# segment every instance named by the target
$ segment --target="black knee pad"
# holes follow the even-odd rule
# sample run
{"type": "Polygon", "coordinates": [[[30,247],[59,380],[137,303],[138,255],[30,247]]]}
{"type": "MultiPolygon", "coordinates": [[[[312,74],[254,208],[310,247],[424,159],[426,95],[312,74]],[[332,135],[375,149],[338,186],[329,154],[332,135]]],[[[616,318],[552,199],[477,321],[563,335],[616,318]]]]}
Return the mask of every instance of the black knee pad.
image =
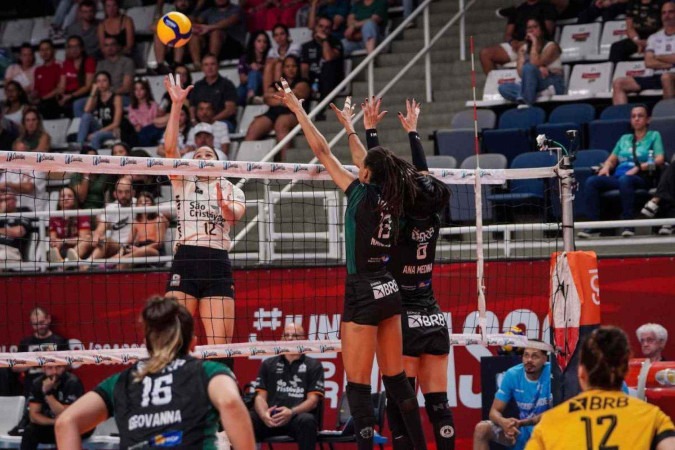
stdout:
{"type": "Polygon", "coordinates": [[[446,392],[437,392],[424,394],[425,400],[425,408],[430,421],[433,425],[435,437],[437,442],[437,448],[440,450],[454,448],[454,441],[455,435],[454,420],[452,412],[449,406],[446,392]]]}
{"type": "Polygon", "coordinates": [[[415,392],[404,372],[394,376],[383,376],[382,378],[384,386],[390,397],[396,401],[403,412],[411,411],[419,407],[415,394],[415,392]]]}
{"type": "Polygon", "coordinates": [[[371,398],[371,389],[370,385],[348,382],[346,389],[346,393],[349,404],[351,414],[354,420],[355,430],[355,434],[363,439],[372,439],[373,435],[374,427],[376,423],[373,406],[371,398]]]}

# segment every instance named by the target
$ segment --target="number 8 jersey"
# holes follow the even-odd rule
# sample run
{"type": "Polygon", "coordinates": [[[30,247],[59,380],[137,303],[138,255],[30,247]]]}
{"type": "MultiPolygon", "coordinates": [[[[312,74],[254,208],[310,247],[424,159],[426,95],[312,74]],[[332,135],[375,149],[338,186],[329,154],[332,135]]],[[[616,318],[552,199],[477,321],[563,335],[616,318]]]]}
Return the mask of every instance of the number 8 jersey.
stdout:
{"type": "Polygon", "coordinates": [[[178,235],[177,244],[184,245],[200,246],[229,251],[232,245],[230,234],[230,224],[223,218],[216,191],[216,185],[220,184],[224,200],[245,204],[245,197],[243,191],[230,183],[227,179],[218,177],[212,178],[207,182],[188,177],[178,177],[172,180],[174,207],[178,217],[177,231],[178,235]],[[227,193],[231,187],[231,194],[227,193]]]}

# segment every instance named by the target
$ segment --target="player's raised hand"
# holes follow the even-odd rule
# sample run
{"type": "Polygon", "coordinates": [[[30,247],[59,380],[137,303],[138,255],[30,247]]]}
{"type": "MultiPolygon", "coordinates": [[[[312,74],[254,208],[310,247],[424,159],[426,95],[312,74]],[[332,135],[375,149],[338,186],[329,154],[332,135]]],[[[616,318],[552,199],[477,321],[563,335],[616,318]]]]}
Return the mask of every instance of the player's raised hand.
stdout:
{"type": "Polygon", "coordinates": [[[287,81],[283,78],[281,78],[280,82],[276,83],[277,93],[273,96],[294,113],[299,112],[303,110],[302,104],[303,100],[297,98],[297,97],[290,87],[287,81]]]}
{"type": "Polygon", "coordinates": [[[420,112],[420,104],[414,99],[411,100],[407,99],[406,102],[406,113],[405,117],[402,112],[398,112],[398,116],[401,123],[403,127],[406,131],[408,133],[417,131],[417,124],[420,112]]]}
{"type": "Polygon", "coordinates": [[[224,191],[221,187],[221,183],[216,183],[216,188],[217,200],[220,207],[223,208],[228,206],[228,202],[232,202],[233,198],[233,187],[231,183],[226,183],[224,191]]]}
{"type": "Polygon", "coordinates": [[[330,106],[334,112],[338,120],[343,126],[347,132],[354,132],[353,122],[352,122],[355,115],[354,112],[354,105],[352,105],[352,100],[350,96],[348,96],[345,101],[343,108],[339,109],[335,104],[331,103],[330,106]]]}
{"type": "Polygon", "coordinates": [[[364,122],[364,127],[366,130],[371,129],[375,129],[377,125],[387,113],[389,111],[384,111],[380,112],[381,105],[382,99],[372,96],[369,100],[367,97],[361,105],[361,107],[364,112],[363,120],[364,122]]]}
{"type": "Polygon", "coordinates": [[[183,104],[189,93],[193,87],[192,85],[182,88],[179,74],[174,75],[169,73],[164,79],[164,85],[166,89],[170,96],[173,103],[183,104]]]}

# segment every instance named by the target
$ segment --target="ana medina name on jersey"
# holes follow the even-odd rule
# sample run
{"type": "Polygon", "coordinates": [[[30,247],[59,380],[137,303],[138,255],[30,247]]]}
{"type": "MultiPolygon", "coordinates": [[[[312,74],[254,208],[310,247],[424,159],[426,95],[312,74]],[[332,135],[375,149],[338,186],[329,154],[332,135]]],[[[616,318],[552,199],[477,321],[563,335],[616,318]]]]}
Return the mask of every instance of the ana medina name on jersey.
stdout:
{"type": "Polygon", "coordinates": [[[433,269],[433,262],[428,264],[418,265],[405,265],[402,272],[404,274],[412,275],[419,274],[424,274],[431,273],[433,269]]]}

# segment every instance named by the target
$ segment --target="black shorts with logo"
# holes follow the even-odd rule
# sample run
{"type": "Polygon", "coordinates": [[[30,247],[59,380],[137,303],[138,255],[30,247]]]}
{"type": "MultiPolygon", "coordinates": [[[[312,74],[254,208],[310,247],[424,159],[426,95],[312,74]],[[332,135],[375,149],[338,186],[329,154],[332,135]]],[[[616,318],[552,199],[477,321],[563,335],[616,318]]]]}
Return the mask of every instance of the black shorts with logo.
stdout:
{"type": "Polygon", "coordinates": [[[369,325],[376,326],[382,321],[396,315],[401,314],[401,297],[398,286],[392,275],[386,270],[372,273],[347,275],[345,289],[345,300],[343,318],[343,322],[352,322],[362,325],[369,325]]]}
{"type": "Polygon", "coordinates": [[[413,357],[418,357],[423,354],[438,355],[448,354],[450,349],[449,337],[449,333],[445,316],[436,302],[431,305],[424,307],[425,306],[404,307],[402,313],[403,355],[413,357]]]}
{"type": "Polygon", "coordinates": [[[206,247],[186,245],[180,245],[176,252],[167,284],[166,291],[179,291],[199,299],[207,297],[227,297],[234,298],[234,284],[231,265],[227,251],[206,247]]]}

